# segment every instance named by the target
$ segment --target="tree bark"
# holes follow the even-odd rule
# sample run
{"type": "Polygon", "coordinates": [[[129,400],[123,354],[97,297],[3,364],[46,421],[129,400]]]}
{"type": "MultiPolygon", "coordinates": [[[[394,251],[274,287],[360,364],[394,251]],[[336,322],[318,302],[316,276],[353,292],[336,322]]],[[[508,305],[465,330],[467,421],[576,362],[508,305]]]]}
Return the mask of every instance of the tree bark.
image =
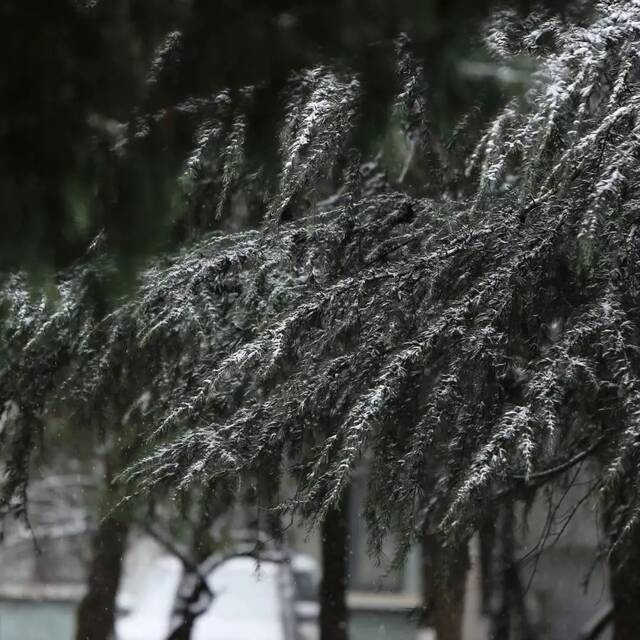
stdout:
{"type": "Polygon", "coordinates": [[[639,535],[633,541],[611,554],[610,559],[611,593],[614,608],[613,613],[614,631],[613,640],[637,640],[640,633],[640,539],[639,535]]]}
{"type": "MultiPolygon", "coordinates": [[[[201,572],[201,566],[212,554],[215,549],[215,542],[211,533],[211,527],[216,517],[225,510],[226,505],[216,503],[212,490],[208,487],[203,494],[196,497],[196,502],[199,507],[199,514],[192,535],[189,558],[182,558],[184,573],[179,587],[173,612],[170,633],[167,640],[189,640],[198,617],[204,614],[213,604],[216,595],[210,590],[207,581],[207,575],[201,572]]],[[[215,569],[210,566],[209,574],[215,569]]]]}
{"type": "Polygon", "coordinates": [[[468,565],[468,555],[466,551],[453,557],[444,549],[438,536],[425,531],[422,538],[422,576],[423,602],[420,626],[424,628],[434,628],[437,640],[461,640],[466,580],[468,565]]]}
{"type": "Polygon", "coordinates": [[[535,624],[531,621],[527,605],[527,591],[521,577],[517,558],[519,546],[517,535],[517,513],[513,502],[509,502],[485,513],[485,522],[479,531],[481,583],[481,613],[488,618],[490,629],[489,635],[492,640],[537,640],[539,633],[535,624]]]}
{"type": "Polygon", "coordinates": [[[604,533],[611,547],[608,559],[610,582],[610,593],[613,606],[612,618],[613,622],[612,640],[635,640],[639,637],[640,625],[640,533],[637,528],[624,539],[620,539],[625,523],[625,518],[628,514],[622,506],[632,504],[632,500],[627,491],[620,488],[614,494],[608,497],[608,503],[602,521],[604,533]]]}
{"type": "Polygon", "coordinates": [[[126,548],[126,542],[129,525],[122,520],[108,515],[99,525],[94,535],[92,543],[92,557],[87,584],[87,592],[80,604],[77,615],[76,640],[108,640],[111,636],[115,619],[115,603],[122,570],[122,561],[126,548]]]}
{"type": "MultiPolygon", "coordinates": [[[[172,622],[172,628],[167,640],[189,640],[198,617],[206,612],[213,603],[215,596],[211,591],[206,580],[206,575],[200,574],[200,565],[207,557],[206,553],[201,552],[210,547],[196,534],[194,541],[193,566],[184,565],[184,573],[178,590],[172,622]]],[[[208,536],[203,529],[201,522],[197,530],[208,536]]]]}
{"type": "Polygon", "coordinates": [[[168,640],[190,640],[193,629],[196,621],[199,616],[206,612],[214,600],[214,596],[209,589],[205,578],[192,571],[186,574],[182,581],[187,580],[191,582],[193,586],[181,599],[178,610],[178,622],[168,635],[168,640]]]}
{"type": "Polygon", "coordinates": [[[322,563],[322,579],[320,591],[320,640],[348,640],[348,609],[346,600],[348,585],[348,551],[349,547],[348,514],[346,505],[343,503],[328,512],[322,524],[321,531],[322,563]]]}

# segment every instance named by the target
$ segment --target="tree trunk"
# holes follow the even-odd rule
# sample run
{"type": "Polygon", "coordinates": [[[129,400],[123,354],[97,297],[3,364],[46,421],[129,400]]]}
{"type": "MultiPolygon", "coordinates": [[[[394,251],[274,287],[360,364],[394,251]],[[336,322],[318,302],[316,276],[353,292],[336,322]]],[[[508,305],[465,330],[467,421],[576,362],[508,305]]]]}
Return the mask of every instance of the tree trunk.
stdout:
{"type": "Polygon", "coordinates": [[[203,495],[199,495],[196,499],[199,503],[200,512],[192,535],[190,555],[191,559],[188,563],[183,560],[184,572],[178,591],[173,613],[170,633],[167,640],[190,640],[197,618],[205,613],[213,604],[215,596],[210,589],[206,580],[207,576],[200,572],[200,568],[205,560],[209,558],[215,549],[215,543],[211,534],[211,528],[216,516],[224,511],[226,505],[216,504],[212,490],[208,487],[203,495]]]}
{"type": "Polygon", "coordinates": [[[121,575],[123,556],[125,552],[128,529],[128,523],[108,515],[99,525],[94,535],[92,543],[92,555],[87,584],[87,592],[79,606],[77,617],[76,640],[108,640],[111,636],[114,624],[116,597],[121,575]]]}
{"type": "Polygon", "coordinates": [[[348,611],[346,599],[348,584],[348,553],[349,545],[348,522],[347,506],[343,503],[337,507],[330,510],[327,514],[321,528],[322,564],[322,579],[320,591],[320,640],[348,640],[348,611]]]}
{"type": "Polygon", "coordinates": [[[422,574],[423,602],[421,624],[422,628],[434,628],[437,640],[461,640],[468,558],[466,551],[453,557],[444,549],[437,535],[425,532],[422,538],[422,574]]]}
{"type": "Polygon", "coordinates": [[[623,489],[620,489],[608,498],[607,507],[604,511],[602,521],[604,534],[612,547],[608,556],[610,579],[610,593],[613,606],[613,640],[635,640],[639,637],[640,623],[640,533],[637,528],[623,540],[619,539],[625,524],[624,518],[629,514],[621,506],[632,503],[629,494],[623,489]]]}
{"type": "Polygon", "coordinates": [[[610,557],[611,593],[614,609],[613,613],[614,629],[613,640],[637,640],[640,633],[640,540],[636,539],[618,551],[614,551],[610,557]]]}
{"type": "Polygon", "coordinates": [[[526,590],[522,582],[516,556],[517,545],[516,532],[516,511],[513,503],[506,503],[496,510],[487,519],[487,523],[480,531],[483,613],[489,617],[490,625],[490,637],[494,640],[536,640],[537,633],[529,618],[526,600],[526,590]]]}
{"type": "Polygon", "coordinates": [[[196,621],[199,616],[206,612],[213,602],[214,596],[209,589],[205,578],[192,571],[187,573],[183,579],[182,588],[185,582],[190,583],[190,587],[180,599],[178,607],[178,622],[168,635],[168,640],[190,640],[193,629],[196,621]]]}

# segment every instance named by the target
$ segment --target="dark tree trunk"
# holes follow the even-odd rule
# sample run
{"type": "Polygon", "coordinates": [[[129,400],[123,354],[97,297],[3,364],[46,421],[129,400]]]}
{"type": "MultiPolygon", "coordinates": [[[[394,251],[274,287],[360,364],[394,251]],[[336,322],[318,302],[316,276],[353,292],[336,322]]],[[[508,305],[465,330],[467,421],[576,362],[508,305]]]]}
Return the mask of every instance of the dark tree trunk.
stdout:
{"type": "Polygon", "coordinates": [[[108,515],[99,525],[94,535],[92,543],[92,555],[87,584],[87,592],[79,606],[77,617],[76,640],[108,640],[111,636],[115,618],[115,609],[116,597],[121,575],[123,556],[125,552],[128,529],[128,523],[108,515]]]}
{"type": "Polygon", "coordinates": [[[212,604],[214,597],[207,585],[206,581],[203,577],[192,571],[184,576],[187,582],[191,582],[193,586],[183,596],[178,606],[178,623],[170,633],[167,640],[190,640],[193,628],[197,618],[205,612],[212,604]]]}
{"type": "Polygon", "coordinates": [[[436,632],[437,640],[461,640],[466,580],[468,565],[468,556],[466,549],[461,553],[453,556],[444,549],[437,535],[425,532],[422,538],[422,571],[423,601],[421,623],[422,628],[432,627],[436,632]]]}
{"type": "Polygon", "coordinates": [[[326,516],[321,528],[322,568],[322,581],[320,591],[320,640],[348,640],[348,611],[346,599],[348,584],[348,559],[349,541],[347,508],[344,503],[329,511],[326,516]]]}
{"type": "Polygon", "coordinates": [[[536,640],[537,634],[529,619],[526,603],[526,591],[522,582],[516,556],[516,518],[513,503],[507,503],[495,511],[487,526],[480,530],[483,601],[483,612],[489,616],[491,628],[490,637],[494,640],[536,640]]]}
{"type": "MultiPolygon", "coordinates": [[[[204,493],[196,498],[199,503],[200,512],[192,534],[190,559],[183,559],[184,573],[179,587],[172,617],[172,626],[167,640],[190,640],[197,618],[205,613],[213,604],[215,596],[210,589],[206,580],[207,576],[201,572],[202,564],[214,553],[215,543],[211,534],[211,527],[217,515],[225,510],[228,505],[216,503],[212,490],[207,488],[204,493]]],[[[209,573],[213,571],[213,567],[209,567],[209,573]]]]}
{"type": "Polygon", "coordinates": [[[635,540],[619,550],[612,553],[610,558],[611,592],[614,608],[613,612],[614,630],[613,640],[637,640],[640,636],[640,539],[637,535],[635,540]]]}
{"type": "Polygon", "coordinates": [[[631,498],[624,489],[619,489],[610,498],[602,520],[605,535],[612,548],[608,557],[610,580],[610,593],[613,606],[612,618],[613,622],[613,640],[637,640],[640,636],[640,533],[637,528],[623,540],[619,538],[625,524],[624,518],[629,514],[621,506],[631,504],[631,498]]]}

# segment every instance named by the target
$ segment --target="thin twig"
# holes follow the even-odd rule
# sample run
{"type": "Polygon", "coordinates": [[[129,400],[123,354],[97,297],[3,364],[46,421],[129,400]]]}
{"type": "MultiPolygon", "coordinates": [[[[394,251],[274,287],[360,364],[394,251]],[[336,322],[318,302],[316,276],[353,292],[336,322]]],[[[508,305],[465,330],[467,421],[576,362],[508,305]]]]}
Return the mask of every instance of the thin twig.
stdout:
{"type": "Polygon", "coordinates": [[[535,484],[541,480],[547,480],[563,473],[593,454],[606,438],[606,434],[602,434],[594,443],[585,450],[579,453],[562,463],[547,469],[527,475],[515,475],[509,476],[512,480],[529,484],[535,484]]]}

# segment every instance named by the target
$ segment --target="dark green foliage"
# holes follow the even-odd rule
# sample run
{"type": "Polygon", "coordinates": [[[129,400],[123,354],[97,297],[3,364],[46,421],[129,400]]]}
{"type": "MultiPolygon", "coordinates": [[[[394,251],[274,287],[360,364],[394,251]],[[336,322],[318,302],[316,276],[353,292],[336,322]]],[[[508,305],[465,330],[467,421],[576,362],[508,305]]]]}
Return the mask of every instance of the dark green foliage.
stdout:
{"type": "MultiPolygon", "coordinates": [[[[601,2],[587,27],[543,13],[533,14],[521,33],[509,14],[498,14],[488,32],[489,45],[504,65],[515,56],[529,56],[537,68],[525,95],[512,99],[472,143],[468,132],[449,142],[439,138],[415,89],[422,72],[399,45],[402,84],[394,101],[403,120],[402,135],[416,146],[416,160],[434,168],[425,195],[414,195],[377,163],[346,162],[346,178],[335,196],[312,205],[314,192],[327,192],[322,179],[348,155],[348,137],[360,84],[343,69],[318,67],[296,76],[282,129],[278,189],[262,196],[269,217],[261,231],[210,234],[173,257],[157,261],[140,273],[135,292],[104,314],[90,294],[110,261],[104,256],[59,277],[56,300],[30,296],[22,277],[11,277],[3,291],[7,318],[0,375],[0,400],[45,420],[48,412],[63,411],[79,423],[130,404],[149,436],[149,452],[126,474],[133,491],[184,490],[197,483],[234,490],[248,478],[257,479],[264,501],[277,500],[283,474],[293,475],[299,491],[284,507],[320,519],[338,502],[357,464],[368,457],[370,481],[366,514],[374,543],[392,526],[408,540],[428,522],[448,535],[464,537],[481,523],[484,506],[553,481],[590,457],[603,466],[597,484],[607,501],[625,488],[615,539],[622,539],[636,525],[640,509],[636,475],[639,427],[637,217],[640,177],[638,121],[640,90],[636,53],[640,16],[636,3],[601,2]],[[460,150],[477,144],[462,167],[460,150]]],[[[225,160],[214,192],[224,204],[236,179],[260,185],[260,175],[238,177],[245,131],[243,116],[222,93],[216,105],[230,105],[230,128],[218,137],[215,112],[204,122],[190,169],[201,171],[203,151],[219,150],[225,160]]],[[[213,213],[217,208],[195,188],[192,198],[213,213]]]]}
{"type": "MultiPolygon", "coordinates": [[[[27,268],[33,275],[66,267],[82,256],[90,240],[102,229],[120,267],[133,272],[141,260],[188,237],[195,229],[216,228],[220,223],[183,206],[177,183],[200,125],[217,107],[216,95],[228,89],[234,105],[228,114],[224,136],[247,135],[246,153],[252,162],[249,172],[275,166],[276,136],[282,116],[281,92],[294,72],[326,65],[345,65],[359,73],[363,93],[356,143],[367,148],[384,129],[395,88],[393,41],[402,30],[408,32],[416,43],[437,96],[437,112],[443,119],[468,107],[479,85],[462,80],[456,69],[460,60],[472,55],[478,23],[496,2],[489,0],[437,0],[367,1],[321,0],[316,2],[245,0],[54,0],[39,3],[6,0],[0,9],[0,22],[4,28],[0,51],[6,69],[0,81],[0,197],[3,209],[0,242],[0,270],[27,268]],[[255,97],[238,114],[239,96],[249,86],[255,97]]],[[[236,175],[234,171],[209,178],[223,182],[227,191],[236,175]]],[[[505,4],[525,8],[528,3],[518,0],[505,4]]],[[[233,158],[224,158],[225,166],[235,166],[233,158]]]]}

